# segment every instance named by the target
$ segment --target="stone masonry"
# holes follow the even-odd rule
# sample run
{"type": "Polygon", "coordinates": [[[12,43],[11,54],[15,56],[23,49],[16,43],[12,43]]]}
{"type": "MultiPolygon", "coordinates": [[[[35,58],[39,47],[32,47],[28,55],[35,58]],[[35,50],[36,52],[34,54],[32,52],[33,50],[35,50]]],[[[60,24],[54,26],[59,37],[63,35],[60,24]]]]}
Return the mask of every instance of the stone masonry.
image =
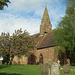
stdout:
{"type": "Polygon", "coordinates": [[[58,59],[57,58],[55,51],[55,47],[49,47],[51,48],[46,48],[37,50],[37,55],[36,53],[37,61],[38,63],[39,61],[40,54],[44,55],[43,56],[43,63],[48,63],[48,60],[51,59],[52,59],[52,63],[53,62],[58,59]]]}
{"type": "Polygon", "coordinates": [[[44,34],[49,32],[52,31],[52,26],[50,22],[49,16],[47,8],[47,7],[46,5],[45,9],[41,23],[40,28],[40,35],[44,35],[44,34]]]}

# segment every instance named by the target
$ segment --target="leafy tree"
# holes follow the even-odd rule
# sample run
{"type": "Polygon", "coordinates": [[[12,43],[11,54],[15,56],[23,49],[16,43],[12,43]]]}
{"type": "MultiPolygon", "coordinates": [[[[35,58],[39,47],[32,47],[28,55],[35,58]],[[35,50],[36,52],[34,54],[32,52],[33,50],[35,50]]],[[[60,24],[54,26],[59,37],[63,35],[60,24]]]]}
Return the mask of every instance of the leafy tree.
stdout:
{"type": "Polygon", "coordinates": [[[22,30],[21,29],[16,31],[15,32],[13,35],[13,48],[15,52],[15,55],[21,56],[22,55],[27,55],[34,47],[34,40],[30,37],[28,32],[25,30],[23,33],[22,30]]]}
{"type": "Polygon", "coordinates": [[[10,42],[9,37],[10,37],[9,33],[5,34],[6,33],[2,33],[0,39],[0,56],[2,56],[4,58],[3,63],[7,62],[8,65],[9,59],[10,53],[9,55],[10,51],[9,53],[10,49],[10,42]]]}
{"type": "Polygon", "coordinates": [[[15,29],[15,34],[14,32],[12,36],[9,35],[9,32],[8,34],[2,33],[2,35],[0,37],[0,57],[1,55],[4,59],[3,63],[4,62],[8,62],[6,63],[9,64],[7,63],[12,64],[12,61],[15,55],[19,56],[20,57],[22,55],[28,55],[34,47],[34,43],[35,44],[33,39],[30,37],[28,32],[26,31],[23,32],[20,28],[20,31],[18,28],[17,32],[15,29]]]}
{"type": "Polygon", "coordinates": [[[68,58],[72,61],[75,61],[74,58],[75,60],[75,50],[74,52],[75,48],[75,1],[73,0],[67,0],[67,4],[66,15],[62,18],[61,23],[60,21],[56,30],[54,30],[55,32],[55,36],[54,36],[56,44],[57,46],[58,44],[61,48],[61,50],[64,54],[64,63],[66,63],[66,59],[68,58]]]}
{"type": "Polygon", "coordinates": [[[5,5],[6,6],[8,7],[8,3],[7,5],[8,1],[10,4],[10,1],[8,0],[0,0],[0,10],[3,10],[5,5]]]}

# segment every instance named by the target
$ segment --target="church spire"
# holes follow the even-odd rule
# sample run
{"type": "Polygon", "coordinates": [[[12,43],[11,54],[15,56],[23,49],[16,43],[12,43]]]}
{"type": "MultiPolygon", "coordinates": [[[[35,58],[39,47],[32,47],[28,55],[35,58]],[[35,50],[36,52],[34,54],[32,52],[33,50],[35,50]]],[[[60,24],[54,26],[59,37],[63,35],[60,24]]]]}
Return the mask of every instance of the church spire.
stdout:
{"type": "Polygon", "coordinates": [[[45,8],[43,16],[40,27],[40,34],[43,35],[46,33],[50,32],[52,30],[52,26],[50,22],[49,14],[48,13],[47,6],[45,6],[45,8]]]}
{"type": "Polygon", "coordinates": [[[45,17],[49,17],[48,10],[47,11],[47,6],[45,6],[44,14],[43,15],[43,19],[45,17]]]}

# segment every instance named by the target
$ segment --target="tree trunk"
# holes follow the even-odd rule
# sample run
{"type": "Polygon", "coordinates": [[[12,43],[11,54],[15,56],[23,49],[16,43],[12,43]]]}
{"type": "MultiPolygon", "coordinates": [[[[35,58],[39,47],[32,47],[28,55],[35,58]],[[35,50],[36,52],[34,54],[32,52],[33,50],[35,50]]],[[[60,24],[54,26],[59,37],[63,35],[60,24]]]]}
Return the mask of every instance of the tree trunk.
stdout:
{"type": "Polygon", "coordinates": [[[11,52],[10,54],[10,59],[9,64],[12,65],[12,61],[11,52]]]}
{"type": "Polygon", "coordinates": [[[64,64],[67,64],[67,59],[66,52],[64,52],[64,64]]]}

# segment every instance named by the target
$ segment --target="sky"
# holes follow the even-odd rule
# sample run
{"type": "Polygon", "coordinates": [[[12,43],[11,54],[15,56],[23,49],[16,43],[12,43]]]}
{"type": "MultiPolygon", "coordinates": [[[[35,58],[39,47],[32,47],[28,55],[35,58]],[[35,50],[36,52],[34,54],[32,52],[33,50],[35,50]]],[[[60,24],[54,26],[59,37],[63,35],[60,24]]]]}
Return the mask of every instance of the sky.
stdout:
{"type": "Polygon", "coordinates": [[[4,10],[1,10],[0,13],[0,35],[2,31],[3,32],[7,32],[5,33],[9,32],[11,36],[13,32],[14,34],[14,31],[20,29],[21,27],[23,31],[26,30],[30,33],[30,35],[36,34],[40,32],[40,26],[44,11],[46,4],[47,6],[47,7],[50,19],[52,25],[52,29],[55,29],[60,21],[61,21],[61,18],[64,17],[66,8],[66,4],[65,4],[64,0],[10,0],[11,3],[8,3],[8,7],[4,7],[4,10]]]}
{"type": "Polygon", "coordinates": [[[0,56],[0,60],[3,60],[2,56],[1,58],[0,56]]]}

